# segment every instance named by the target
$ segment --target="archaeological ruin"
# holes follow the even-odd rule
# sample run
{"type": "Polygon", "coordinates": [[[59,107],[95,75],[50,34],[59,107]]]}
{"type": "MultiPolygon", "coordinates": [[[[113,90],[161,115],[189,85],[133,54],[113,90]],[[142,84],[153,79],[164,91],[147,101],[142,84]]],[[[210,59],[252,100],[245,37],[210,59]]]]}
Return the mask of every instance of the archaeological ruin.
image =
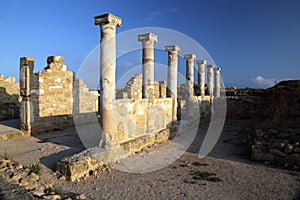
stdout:
{"type": "Polygon", "coordinates": [[[79,125],[95,123],[100,123],[101,129],[94,145],[87,145],[88,149],[78,154],[62,159],[57,165],[57,171],[73,181],[99,168],[105,163],[117,160],[154,143],[163,142],[177,135],[178,126],[182,124],[187,130],[195,119],[199,120],[200,116],[209,116],[211,111],[211,105],[213,101],[221,97],[221,91],[220,68],[215,68],[213,64],[206,65],[206,60],[197,60],[198,70],[198,84],[194,80],[194,72],[196,55],[189,52],[183,56],[186,61],[186,81],[183,87],[177,85],[178,59],[180,47],[176,45],[171,45],[164,47],[168,57],[168,73],[166,81],[157,82],[154,78],[154,50],[155,43],[159,42],[159,36],[152,33],[141,33],[136,39],[141,42],[142,50],[142,74],[137,74],[129,80],[124,88],[116,89],[116,28],[122,25],[122,19],[112,14],[104,14],[94,18],[95,25],[100,26],[100,95],[98,90],[89,90],[82,80],[76,78],[75,72],[69,71],[62,56],[48,56],[47,65],[42,71],[34,72],[34,57],[21,57],[20,62],[20,84],[15,83],[15,79],[11,77],[5,79],[0,75],[0,86],[2,95],[0,99],[1,113],[0,117],[4,119],[14,118],[16,113],[20,113],[20,129],[30,135],[36,135],[43,132],[55,129],[60,129],[74,125],[74,120],[79,125]],[[207,90],[205,82],[205,66],[207,66],[207,90]],[[197,85],[198,92],[195,96],[195,85],[197,85]]]}

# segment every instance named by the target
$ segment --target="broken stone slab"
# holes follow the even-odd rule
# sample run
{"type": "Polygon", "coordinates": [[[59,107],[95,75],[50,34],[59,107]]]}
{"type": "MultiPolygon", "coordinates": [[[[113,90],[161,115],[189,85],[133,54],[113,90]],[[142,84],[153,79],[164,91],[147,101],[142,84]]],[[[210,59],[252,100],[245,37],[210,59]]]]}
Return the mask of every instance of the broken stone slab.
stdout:
{"type": "Polygon", "coordinates": [[[120,148],[110,149],[104,149],[100,147],[94,147],[85,150],[79,153],[69,157],[64,158],[56,164],[56,168],[57,172],[65,176],[67,180],[74,181],[81,178],[81,177],[88,176],[94,171],[102,168],[106,164],[113,162],[121,158],[123,158],[129,155],[129,153],[120,148]]]}
{"type": "Polygon", "coordinates": [[[93,172],[102,168],[107,164],[115,162],[120,159],[126,158],[131,153],[141,151],[145,147],[152,144],[166,141],[169,139],[170,133],[169,129],[165,129],[157,133],[139,137],[130,141],[121,144],[120,147],[116,147],[112,149],[104,149],[100,147],[95,147],[87,149],[81,152],[70,157],[65,158],[58,162],[56,166],[57,172],[65,176],[67,180],[74,181],[88,175],[93,174],[93,172]]]}
{"type": "Polygon", "coordinates": [[[275,156],[270,153],[265,153],[259,149],[255,147],[257,146],[253,145],[252,146],[252,160],[255,161],[265,161],[274,162],[275,160],[275,156]]]}
{"type": "Polygon", "coordinates": [[[271,154],[281,157],[283,157],[288,156],[286,154],[277,149],[271,149],[269,150],[271,154]]]}

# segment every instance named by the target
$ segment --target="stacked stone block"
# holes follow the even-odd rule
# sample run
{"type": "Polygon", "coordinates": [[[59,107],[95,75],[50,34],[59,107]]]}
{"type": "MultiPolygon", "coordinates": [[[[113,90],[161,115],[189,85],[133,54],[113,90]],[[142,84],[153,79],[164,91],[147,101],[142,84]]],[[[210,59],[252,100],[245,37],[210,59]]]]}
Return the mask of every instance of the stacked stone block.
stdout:
{"type": "Polygon", "coordinates": [[[18,111],[20,104],[20,99],[19,95],[20,89],[19,85],[16,81],[14,77],[10,76],[6,78],[1,74],[0,75],[0,120],[12,119],[13,118],[18,118],[18,111]]]}

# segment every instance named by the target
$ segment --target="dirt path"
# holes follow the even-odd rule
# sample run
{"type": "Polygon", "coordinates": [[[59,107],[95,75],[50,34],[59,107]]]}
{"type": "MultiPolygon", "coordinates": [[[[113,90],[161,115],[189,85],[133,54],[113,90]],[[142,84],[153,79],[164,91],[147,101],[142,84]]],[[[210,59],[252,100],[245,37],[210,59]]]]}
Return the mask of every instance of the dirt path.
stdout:
{"type": "Polygon", "coordinates": [[[63,131],[49,133],[41,135],[37,138],[32,137],[24,139],[0,143],[0,152],[4,152],[4,148],[18,161],[24,164],[29,164],[35,162],[41,162],[45,167],[42,177],[45,181],[50,182],[61,187],[66,191],[78,193],[83,193],[90,199],[295,199],[299,198],[300,184],[299,185],[300,176],[299,172],[284,170],[263,164],[259,164],[248,161],[245,152],[241,130],[246,127],[251,127],[251,122],[243,120],[228,120],[225,126],[220,139],[214,149],[206,158],[202,159],[198,158],[198,152],[207,127],[203,126],[199,131],[197,137],[189,149],[177,160],[170,165],[157,171],[139,174],[121,172],[113,169],[109,172],[104,172],[88,179],[77,183],[70,183],[56,178],[51,170],[54,166],[54,163],[62,157],[68,155],[81,151],[83,148],[79,140],[75,136],[75,129],[71,128],[63,131]],[[213,181],[199,180],[203,174],[202,172],[206,172],[213,181]],[[43,140],[46,143],[36,143],[43,140]],[[219,182],[212,182],[218,181],[218,177],[221,181],[219,182]]]}

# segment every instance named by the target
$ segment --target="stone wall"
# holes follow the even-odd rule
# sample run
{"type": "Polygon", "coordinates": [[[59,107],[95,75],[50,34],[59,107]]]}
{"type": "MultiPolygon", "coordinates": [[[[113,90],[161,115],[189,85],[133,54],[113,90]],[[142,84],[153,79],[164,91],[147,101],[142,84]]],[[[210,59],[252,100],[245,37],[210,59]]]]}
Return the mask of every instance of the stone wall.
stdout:
{"type": "MultiPolygon", "coordinates": [[[[142,99],[142,74],[136,74],[135,76],[131,77],[129,81],[127,82],[125,87],[124,88],[116,89],[116,99],[142,99]]],[[[165,98],[166,96],[166,81],[161,81],[159,82],[155,81],[154,84],[154,97],[155,99],[160,98],[165,98]]]]}
{"type": "MultiPolygon", "coordinates": [[[[29,125],[31,134],[35,134],[55,129],[60,129],[65,127],[74,125],[73,116],[77,117],[77,121],[81,121],[81,123],[88,123],[91,118],[95,118],[98,110],[98,91],[89,91],[82,81],[75,78],[75,72],[68,71],[68,67],[64,63],[63,57],[59,56],[52,56],[47,59],[48,66],[45,69],[36,73],[33,73],[33,69],[28,73],[30,82],[28,90],[30,94],[29,99],[29,109],[21,109],[21,129],[25,119],[29,119],[26,123],[30,123],[29,125]]],[[[27,67],[21,65],[20,78],[21,81],[26,79],[24,67],[27,67]]]]}
{"type": "Polygon", "coordinates": [[[0,120],[14,119],[19,117],[19,108],[20,96],[19,98],[20,89],[19,85],[14,77],[10,76],[6,78],[1,74],[0,75],[0,120]]]}
{"type": "Polygon", "coordinates": [[[124,99],[116,100],[114,104],[114,118],[117,122],[118,136],[118,143],[122,143],[147,134],[157,132],[161,130],[165,129],[171,125],[172,119],[172,98],[165,98],[163,99],[153,99],[152,101],[147,99],[132,100],[128,99],[124,99]]]}

